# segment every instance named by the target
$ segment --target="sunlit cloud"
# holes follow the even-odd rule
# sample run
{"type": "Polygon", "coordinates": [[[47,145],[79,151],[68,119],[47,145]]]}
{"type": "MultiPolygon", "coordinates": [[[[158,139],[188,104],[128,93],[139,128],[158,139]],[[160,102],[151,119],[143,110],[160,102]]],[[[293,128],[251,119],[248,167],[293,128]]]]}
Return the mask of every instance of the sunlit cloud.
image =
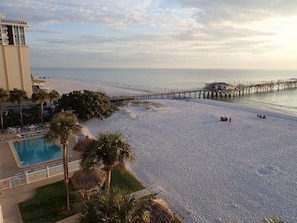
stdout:
{"type": "Polygon", "coordinates": [[[29,28],[26,36],[30,51],[31,67],[71,67],[75,66],[92,67],[198,67],[246,67],[246,60],[260,68],[266,68],[269,63],[274,64],[281,68],[287,68],[296,69],[294,53],[297,49],[297,31],[295,31],[297,23],[297,2],[292,0],[275,0],[268,2],[263,0],[255,1],[219,0],[206,1],[188,0],[124,0],[120,1],[114,0],[83,1],[73,0],[58,1],[54,0],[39,1],[35,0],[15,1],[1,0],[1,10],[6,14],[7,18],[28,20],[29,28]]]}

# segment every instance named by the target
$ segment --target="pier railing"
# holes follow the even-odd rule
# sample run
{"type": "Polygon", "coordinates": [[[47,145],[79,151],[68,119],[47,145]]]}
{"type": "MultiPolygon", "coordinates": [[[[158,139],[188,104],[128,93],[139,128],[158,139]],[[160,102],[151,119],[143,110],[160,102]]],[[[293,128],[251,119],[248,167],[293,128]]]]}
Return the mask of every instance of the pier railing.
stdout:
{"type": "Polygon", "coordinates": [[[114,96],[110,97],[111,101],[138,100],[155,99],[171,99],[194,98],[202,98],[225,97],[233,97],[250,94],[257,93],[269,92],[297,88],[297,78],[287,80],[269,81],[257,83],[252,83],[244,85],[245,84],[240,84],[234,85],[225,89],[209,89],[203,88],[191,89],[169,90],[153,92],[148,92],[148,93],[118,96],[114,96]]]}
{"type": "MultiPolygon", "coordinates": [[[[52,166],[48,166],[43,168],[28,172],[27,171],[20,173],[19,173],[14,176],[6,178],[0,180],[0,191],[32,183],[38,181],[53,177],[60,175],[62,175],[64,172],[63,164],[57,164],[59,165],[52,166]]],[[[69,172],[75,171],[79,169],[80,165],[79,160],[69,162],[68,167],[69,172]]]]}

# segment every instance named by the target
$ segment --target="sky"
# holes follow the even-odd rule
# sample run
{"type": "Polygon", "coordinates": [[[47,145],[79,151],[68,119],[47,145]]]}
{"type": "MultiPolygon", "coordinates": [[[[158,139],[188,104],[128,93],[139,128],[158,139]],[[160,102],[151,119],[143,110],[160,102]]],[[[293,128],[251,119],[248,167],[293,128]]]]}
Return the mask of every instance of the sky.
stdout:
{"type": "Polygon", "coordinates": [[[112,68],[210,68],[297,69],[297,0],[140,0],[86,0],[82,1],[74,0],[1,0],[0,11],[6,14],[6,18],[27,20],[29,24],[26,35],[30,56],[31,67],[40,68],[86,67],[95,68],[107,67],[112,68]]]}

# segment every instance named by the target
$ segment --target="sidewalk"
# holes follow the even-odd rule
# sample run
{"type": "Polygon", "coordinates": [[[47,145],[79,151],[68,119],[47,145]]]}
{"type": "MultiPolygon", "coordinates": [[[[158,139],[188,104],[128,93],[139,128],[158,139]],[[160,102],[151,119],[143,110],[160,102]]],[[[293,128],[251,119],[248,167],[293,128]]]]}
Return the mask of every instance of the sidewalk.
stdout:
{"type": "Polygon", "coordinates": [[[13,188],[1,191],[0,192],[0,202],[2,207],[2,211],[4,223],[23,223],[20,211],[18,205],[18,203],[22,202],[31,198],[35,195],[36,192],[35,189],[42,186],[53,183],[58,181],[63,180],[63,175],[59,175],[61,176],[53,177],[51,178],[26,185],[13,188]]]}

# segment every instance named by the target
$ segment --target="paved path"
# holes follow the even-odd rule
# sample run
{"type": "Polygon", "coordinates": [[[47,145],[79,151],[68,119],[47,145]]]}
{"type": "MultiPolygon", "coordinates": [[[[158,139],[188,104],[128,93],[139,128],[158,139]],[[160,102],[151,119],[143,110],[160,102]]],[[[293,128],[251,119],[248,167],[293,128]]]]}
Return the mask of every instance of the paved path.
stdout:
{"type": "Polygon", "coordinates": [[[145,189],[138,191],[131,194],[131,196],[134,196],[136,200],[137,199],[145,196],[152,194],[148,189],[145,189]]]}
{"type": "Polygon", "coordinates": [[[23,223],[23,222],[20,211],[18,205],[18,203],[22,202],[31,198],[36,194],[36,188],[62,180],[63,180],[63,175],[59,175],[61,176],[54,177],[26,185],[13,188],[1,191],[0,192],[1,193],[0,198],[0,202],[2,207],[2,211],[4,223],[23,223]]]}

